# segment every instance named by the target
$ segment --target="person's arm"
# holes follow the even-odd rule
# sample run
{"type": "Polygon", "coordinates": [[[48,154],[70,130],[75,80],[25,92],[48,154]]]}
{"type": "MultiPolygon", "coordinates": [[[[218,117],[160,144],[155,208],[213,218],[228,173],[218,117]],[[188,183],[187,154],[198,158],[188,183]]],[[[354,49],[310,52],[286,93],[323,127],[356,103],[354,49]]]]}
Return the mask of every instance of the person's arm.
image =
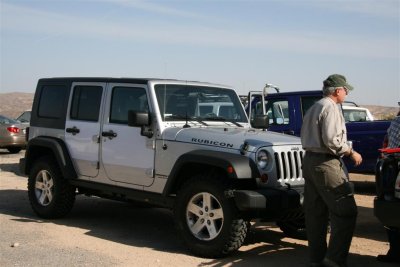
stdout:
{"type": "Polygon", "coordinates": [[[353,149],[351,148],[349,148],[345,153],[344,155],[350,157],[350,159],[354,162],[355,166],[359,166],[362,162],[362,156],[357,152],[353,149]]]}
{"type": "Polygon", "coordinates": [[[340,156],[344,155],[349,157],[354,162],[356,167],[362,163],[362,157],[359,153],[354,150],[344,141],[346,132],[344,130],[340,122],[341,121],[340,116],[335,110],[327,108],[321,115],[321,124],[322,138],[325,146],[335,154],[340,156]]]}
{"type": "Polygon", "coordinates": [[[350,149],[349,145],[345,141],[345,135],[346,133],[342,126],[340,117],[338,113],[335,109],[328,105],[323,111],[320,116],[321,134],[324,145],[334,154],[339,156],[346,155],[346,153],[350,154],[350,149]]]}

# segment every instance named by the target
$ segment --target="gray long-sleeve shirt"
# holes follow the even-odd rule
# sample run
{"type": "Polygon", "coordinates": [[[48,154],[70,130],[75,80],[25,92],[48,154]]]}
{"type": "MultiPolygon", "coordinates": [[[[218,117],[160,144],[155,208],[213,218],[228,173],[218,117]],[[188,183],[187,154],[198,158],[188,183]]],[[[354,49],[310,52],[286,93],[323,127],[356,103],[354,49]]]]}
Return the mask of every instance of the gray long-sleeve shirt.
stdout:
{"type": "Polygon", "coordinates": [[[347,135],[344,118],[337,104],[329,97],[324,97],[313,105],[307,112],[304,117],[301,132],[301,140],[303,148],[307,151],[319,153],[326,153],[341,156],[349,149],[349,145],[347,143],[347,135]]]}

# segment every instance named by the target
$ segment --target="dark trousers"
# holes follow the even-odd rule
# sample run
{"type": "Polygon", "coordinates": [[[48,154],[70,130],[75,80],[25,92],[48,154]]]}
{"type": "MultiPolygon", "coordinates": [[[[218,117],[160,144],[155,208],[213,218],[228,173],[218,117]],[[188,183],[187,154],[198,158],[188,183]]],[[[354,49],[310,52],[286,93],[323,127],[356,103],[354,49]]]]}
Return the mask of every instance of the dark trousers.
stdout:
{"type": "Polygon", "coordinates": [[[324,257],[340,266],[345,266],[355,226],[357,214],[357,207],[354,198],[353,189],[344,170],[342,161],[338,158],[332,155],[306,152],[303,162],[303,175],[305,179],[304,205],[305,211],[305,218],[308,240],[310,261],[317,264],[322,262],[324,257]],[[326,241],[328,224],[329,220],[331,225],[331,232],[329,246],[326,241]]]}
{"type": "Polygon", "coordinates": [[[387,230],[388,242],[389,240],[390,247],[388,252],[387,255],[393,256],[399,259],[400,259],[400,229],[396,227],[389,227],[385,230],[387,230]]]}

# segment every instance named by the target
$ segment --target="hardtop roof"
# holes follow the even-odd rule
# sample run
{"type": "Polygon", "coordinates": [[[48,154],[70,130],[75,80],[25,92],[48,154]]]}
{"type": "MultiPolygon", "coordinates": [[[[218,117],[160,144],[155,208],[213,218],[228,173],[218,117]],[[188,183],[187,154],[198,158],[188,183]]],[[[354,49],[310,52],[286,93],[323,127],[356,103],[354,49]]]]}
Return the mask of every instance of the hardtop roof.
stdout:
{"type": "Polygon", "coordinates": [[[50,78],[43,78],[39,79],[39,83],[61,83],[84,82],[94,82],[117,83],[127,83],[146,84],[151,81],[158,82],[167,82],[191,83],[195,83],[208,85],[226,87],[230,87],[230,86],[214,83],[205,82],[197,81],[182,80],[174,79],[152,78],[135,78],[123,77],[119,78],[113,77],[52,77],[50,78]]]}

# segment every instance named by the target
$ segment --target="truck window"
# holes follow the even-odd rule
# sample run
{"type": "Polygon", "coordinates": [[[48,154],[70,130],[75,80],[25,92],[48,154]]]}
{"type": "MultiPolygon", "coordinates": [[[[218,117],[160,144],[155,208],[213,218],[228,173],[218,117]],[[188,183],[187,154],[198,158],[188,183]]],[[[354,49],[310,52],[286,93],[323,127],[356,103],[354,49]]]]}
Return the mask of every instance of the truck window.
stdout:
{"type": "Polygon", "coordinates": [[[288,100],[269,100],[266,106],[266,110],[267,114],[269,117],[269,121],[270,125],[285,125],[290,123],[289,112],[288,104],[288,100]]]}
{"type": "Polygon", "coordinates": [[[232,104],[231,106],[227,105],[229,106],[220,106],[219,111],[217,115],[225,118],[232,119],[236,119],[237,115],[235,107],[234,108],[232,104]]]}
{"type": "Polygon", "coordinates": [[[131,110],[141,112],[149,112],[148,103],[146,92],[144,88],[128,87],[114,87],[112,93],[110,117],[110,123],[127,124],[128,120],[128,111],[131,110]]]}
{"type": "Polygon", "coordinates": [[[31,111],[27,111],[23,112],[18,118],[15,119],[21,122],[30,122],[31,115],[31,111]]]}
{"type": "Polygon", "coordinates": [[[48,118],[60,118],[64,115],[62,108],[68,92],[68,88],[64,86],[60,85],[61,86],[55,85],[51,85],[47,86],[44,86],[42,89],[39,102],[38,115],[39,117],[48,118]]]}
{"type": "Polygon", "coordinates": [[[156,96],[161,116],[164,121],[168,121],[181,120],[187,117],[189,118],[194,117],[201,120],[206,120],[210,118],[214,118],[234,120],[236,122],[247,122],[247,118],[244,112],[243,108],[239,99],[234,91],[230,89],[190,85],[158,84],[155,87],[156,96]]]}
{"type": "Polygon", "coordinates": [[[70,115],[71,119],[77,120],[90,121],[98,121],[99,117],[99,112],[101,101],[102,94],[102,90],[103,90],[101,86],[75,86],[74,89],[72,102],[70,115]]]}
{"type": "Polygon", "coordinates": [[[200,104],[199,109],[200,115],[203,116],[205,115],[213,112],[213,106],[211,105],[205,105],[201,106],[200,104]]]}
{"type": "Polygon", "coordinates": [[[360,110],[343,110],[343,114],[346,122],[363,121],[367,121],[367,115],[366,111],[360,110]]]}
{"type": "Polygon", "coordinates": [[[302,118],[305,114],[312,105],[316,102],[322,98],[322,96],[304,96],[306,97],[301,97],[302,118]]]}

